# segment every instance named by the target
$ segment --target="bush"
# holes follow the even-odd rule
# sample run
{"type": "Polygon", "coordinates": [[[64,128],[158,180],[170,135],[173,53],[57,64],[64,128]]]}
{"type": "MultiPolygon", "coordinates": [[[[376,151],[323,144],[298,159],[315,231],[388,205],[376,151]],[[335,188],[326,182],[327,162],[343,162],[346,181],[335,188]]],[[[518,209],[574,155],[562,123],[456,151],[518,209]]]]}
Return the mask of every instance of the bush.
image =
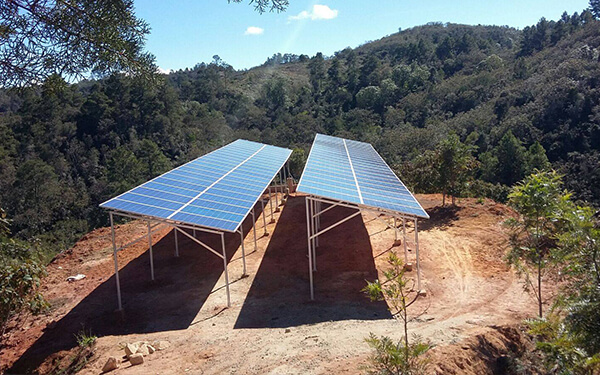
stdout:
{"type": "Polygon", "coordinates": [[[45,269],[35,258],[34,252],[28,247],[13,241],[0,242],[0,333],[4,334],[8,322],[12,317],[25,311],[33,313],[38,313],[47,308],[47,304],[43,297],[39,292],[40,278],[45,275],[45,269]]]}
{"type": "Polygon", "coordinates": [[[372,334],[365,340],[374,351],[369,359],[370,365],[367,369],[367,374],[372,375],[419,375],[427,373],[429,365],[428,359],[423,356],[432,346],[428,343],[421,342],[418,338],[412,340],[408,347],[408,352],[403,340],[395,344],[390,338],[385,336],[379,337],[372,334]]]}

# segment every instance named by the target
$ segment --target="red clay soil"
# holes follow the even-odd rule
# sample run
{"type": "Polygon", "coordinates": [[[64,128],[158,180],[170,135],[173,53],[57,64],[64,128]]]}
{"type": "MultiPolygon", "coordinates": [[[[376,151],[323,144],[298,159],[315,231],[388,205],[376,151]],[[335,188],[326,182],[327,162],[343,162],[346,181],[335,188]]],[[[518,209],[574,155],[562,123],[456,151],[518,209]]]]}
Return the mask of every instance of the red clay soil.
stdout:
{"type": "MultiPolygon", "coordinates": [[[[363,339],[371,332],[399,339],[402,331],[397,321],[392,319],[385,303],[371,303],[361,292],[366,280],[378,279],[386,265],[386,255],[390,250],[403,254],[403,246],[393,247],[393,232],[371,216],[358,216],[322,236],[318,250],[314,303],[309,300],[304,197],[291,197],[280,212],[274,214],[277,223],[267,225],[268,236],[263,236],[262,216],[257,215],[258,247],[254,249],[250,218],[244,225],[247,271],[249,277],[243,277],[239,234],[226,236],[232,307],[226,308],[222,260],[180,235],[180,258],[174,257],[173,235],[167,227],[153,235],[156,281],[150,281],[148,245],[145,239],[118,254],[125,314],[116,313],[116,294],[109,228],[101,228],[88,234],[49,266],[42,291],[53,307],[46,315],[16,319],[4,340],[5,345],[0,351],[0,369],[8,373],[45,372],[56,359],[76,346],[75,334],[83,329],[99,336],[96,354],[82,373],[98,373],[109,355],[122,356],[122,342],[165,340],[171,341],[171,349],[153,354],[143,365],[133,367],[123,363],[117,373],[136,374],[153,373],[262,373],[285,374],[354,373],[370,352],[363,339]],[[65,278],[78,273],[86,274],[85,280],[68,283],[65,278]]],[[[522,290],[522,284],[502,261],[507,239],[501,223],[513,213],[505,206],[489,201],[462,200],[457,208],[440,208],[441,196],[424,195],[417,197],[431,215],[431,220],[419,220],[419,226],[423,289],[429,293],[412,308],[411,331],[430,339],[440,347],[489,331],[489,325],[512,324],[536,313],[534,301],[522,290]]],[[[117,227],[117,243],[125,243],[146,233],[146,223],[136,221],[117,227]]],[[[323,227],[348,215],[351,210],[336,208],[323,215],[323,227]]],[[[221,247],[218,236],[199,233],[199,239],[216,248],[221,247]]],[[[414,245],[407,241],[410,261],[414,261],[414,245]]],[[[407,234],[414,236],[410,225],[407,234]]]]}

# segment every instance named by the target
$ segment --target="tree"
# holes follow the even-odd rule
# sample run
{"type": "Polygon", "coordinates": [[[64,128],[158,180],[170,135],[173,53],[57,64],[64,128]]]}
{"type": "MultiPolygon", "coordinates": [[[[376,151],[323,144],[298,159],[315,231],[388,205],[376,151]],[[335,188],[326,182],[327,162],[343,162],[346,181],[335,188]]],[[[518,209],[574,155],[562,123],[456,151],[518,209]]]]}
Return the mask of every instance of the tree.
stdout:
{"type": "Polygon", "coordinates": [[[310,61],[308,65],[310,76],[310,82],[312,86],[313,90],[313,94],[315,98],[319,98],[321,92],[323,88],[322,86],[326,76],[325,64],[323,54],[319,51],[310,61]]]}
{"type": "Polygon", "coordinates": [[[578,338],[579,344],[587,353],[600,353],[600,222],[596,216],[598,211],[588,206],[577,206],[570,202],[564,202],[562,212],[566,228],[558,237],[562,268],[563,273],[569,276],[569,283],[566,288],[568,296],[569,307],[565,321],[568,329],[578,338]]]}
{"type": "Polygon", "coordinates": [[[588,9],[592,12],[593,16],[597,19],[600,19],[600,0],[590,0],[589,2],[590,8],[588,9]]]}
{"type": "Polygon", "coordinates": [[[136,153],[136,157],[142,165],[142,169],[141,173],[146,180],[153,178],[171,169],[171,164],[168,158],[163,154],[158,145],[149,139],[142,140],[136,153]]]}
{"type": "Polygon", "coordinates": [[[557,242],[556,235],[559,229],[561,204],[569,199],[570,195],[562,191],[562,183],[561,176],[554,171],[543,171],[531,175],[515,186],[509,196],[509,204],[518,211],[519,217],[507,220],[506,224],[510,230],[510,243],[511,247],[506,258],[508,263],[516,268],[517,272],[525,277],[525,288],[532,291],[537,302],[539,317],[543,316],[542,281],[545,272],[556,255],[557,242]]]}
{"type": "Polygon", "coordinates": [[[497,177],[499,182],[510,186],[519,181],[524,177],[526,165],[526,149],[522,146],[520,141],[516,138],[510,130],[502,137],[502,138],[494,151],[498,162],[498,173],[497,177]]]}
{"type": "Polygon", "coordinates": [[[14,184],[15,191],[18,195],[14,196],[12,202],[15,208],[11,211],[18,213],[12,215],[15,225],[19,228],[28,230],[32,234],[39,234],[48,228],[52,224],[52,220],[61,205],[61,188],[58,181],[58,177],[51,166],[39,159],[33,159],[25,162],[20,166],[16,173],[16,180],[14,184]]]}
{"type": "Polygon", "coordinates": [[[538,142],[534,142],[529,148],[526,154],[526,165],[527,173],[529,174],[533,173],[537,170],[545,170],[549,168],[550,164],[548,159],[544,147],[538,142]]]}
{"type": "Polygon", "coordinates": [[[445,199],[447,194],[452,195],[452,205],[455,205],[455,197],[459,195],[469,177],[470,173],[475,167],[476,161],[472,154],[476,146],[467,145],[461,142],[459,138],[456,134],[452,134],[440,143],[437,148],[437,166],[439,179],[437,184],[443,195],[443,205],[445,205],[445,199]]]}
{"type": "Polygon", "coordinates": [[[112,72],[126,72],[130,74],[149,76],[155,73],[154,56],[144,51],[145,39],[150,30],[148,24],[134,15],[134,0],[109,0],[103,1],[77,0],[7,0],[0,3],[0,86],[23,86],[39,82],[54,74],[73,79],[81,78],[90,72],[97,75],[105,75],[112,72]]]}
{"type": "Polygon", "coordinates": [[[409,343],[408,332],[408,309],[419,297],[419,292],[414,289],[414,280],[406,278],[404,265],[402,261],[394,252],[390,252],[388,259],[389,269],[383,272],[386,280],[382,281],[367,282],[367,286],[362,291],[373,301],[386,301],[390,306],[390,310],[394,316],[399,316],[403,323],[404,336],[401,343],[394,344],[390,338],[386,337],[379,338],[372,334],[365,340],[375,350],[375,354],[370,358],[372,369],[369,374],[399,375],[404,374],[422,374],[426,373],[428,362],[421,357],[432,347],[427,343],[422,342],[417,338],[414,343],[409,343]]]}

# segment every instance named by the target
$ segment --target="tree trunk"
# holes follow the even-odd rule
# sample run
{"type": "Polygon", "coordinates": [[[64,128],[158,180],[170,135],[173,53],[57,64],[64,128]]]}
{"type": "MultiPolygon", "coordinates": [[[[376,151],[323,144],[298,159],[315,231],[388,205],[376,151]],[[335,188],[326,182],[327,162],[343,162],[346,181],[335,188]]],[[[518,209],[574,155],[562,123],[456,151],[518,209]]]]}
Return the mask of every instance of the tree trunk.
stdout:
{"type": "Polygon", "coordinates": [[[543,317],[542,304],[542,277],[541,273],[542,263],[542,254],[540,251],[538,262],[538,299],[539,317],[541,318],[543,317]]]}
{"type": "Polygon", "coordinates": [[[443,193],[443,198],[442,207],[446,206],[445,205],[446,192],[444,190],[443,193]]]}

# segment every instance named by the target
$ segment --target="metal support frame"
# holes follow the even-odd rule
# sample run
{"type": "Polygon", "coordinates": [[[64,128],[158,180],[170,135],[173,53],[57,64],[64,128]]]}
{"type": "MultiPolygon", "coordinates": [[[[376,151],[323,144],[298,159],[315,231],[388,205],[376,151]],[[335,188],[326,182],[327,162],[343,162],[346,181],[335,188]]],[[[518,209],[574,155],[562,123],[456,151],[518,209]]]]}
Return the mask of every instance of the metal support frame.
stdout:
{"type": "Polygon", "coordinates": [[[253,224],[253,228],[254,246],[254,251],[258,250],[257,249],[257,244],[256,225],[256,221],[255,212],[255,208],[253,207],[251,212],[252,216],[253,224]]]}
{"type": "Polygon", "coordinates": [[[377,219],[381,221],[394,230],[395,241],[398,237],[397,219],[402,219],[403,225],[403,240],[405,256],[405,263],[408,258],[407,252],[406,235],[406,219],[414,220],[415,230],[415,239],[417,274],[417,290],[421,291],[421,280],[418,235],[417,218],[408,216],[398,213],[385,210],[376,210],[340,201],[332,200],[325,198],[308,195],[305,199],[307,232],[307,245],[309,264],[309,272],[310,294],[311,300],[314,300],[314,289],[313,272],[317,270],[316,263],[316,251],[319,236],[363,213],[370,213],[377,219]],[[321,230],[320,225],[321,215],[335,207],[341,207],[355,208],[357,211],[321,230]],[[393,226],[388,222],[379,217],[381,213],[391,216],[394,222],[393,226]],[[323,203],[330,204],[324,209],[320,209],[323,203]]]}
{"type": "Polygon", "coordinates": [[[151,280],[154,281],[155,279],[154,270],[153,255],[152,240],[151,233],[152,235],[151,228],[151,223],[148,219],[147,226],[148,224],[148,232],[149,252],[150,258],[151,276],[151,280]]]}
{"type": "MultiPolygon", "coordinates": [[[[152,234],[159,229],[153,229],[161,225],[168,224],[173,228],[175,239],[175,256],[179,256],[179,249],[177,232],[179,232],[213,253],[224,260],[224,267],[227,297],[227,306],[231,307],[230,297],[230,293],[225,246],[224,232],[213,230],[206,228],[194,228],[193,226],[182,224],[177,224],[164,220],[153,220],[158,223],[152,224],[152,219],[119,212],[110,211],[109,213],[111,228],[111,236],[113,248],[113,254],[117,294],[118,310],[123,310],[120,283],[118,259],[118,252],[123,249],[136,243],[145,238],[148,240],[149,248],[151,275],[151,279],[155,281],[153,255],[152,234]],[[115,229],[114,226],[114,215],[140,220],[145,220],[147,223],[148,233],[143,235],[137,239],[117,248],[115,229]],[[220,234],[222,243],[222,253],[218,252],[195,237],[194,233],[196,230],[214,234],[220,234]],[[191,234],[183,229],[193,230],[191,234]]],[[[246,272],[244,250],[242,248],[244,267],[244,275],[246,272]]],[[[243,238],[242,230],[240,227],[240,232],[243,238]]]]}
{"type": "Polygon", "coordinates": [[[273,210],[273,206],[271,193],[271,189],[270,186],[268,190],[269,194],[269,203],[270,207],[271,223],[274,223],[273,210]]]}
{"type": "Polygon", "coordinates": [[[409,262],[408,261],[408,252],[406,240],[406,221],[403,217],[403,245],[404,249],[405,263],[409,262]]]}
{"type": "Polygon", "coordinates": [[[414,222],[415,246],[416,255],[417,275],[417,290],[420,294],[421,288],[421,278],[420,269],[419,248],[419,240],[418,233],[417,220],[415,217],[414,222]]]}
{"type": "Polygon", "coordinates": [[[261,214],[263,218],[263,224],[264,232],[263,236],[267,236],[268,235],[266,219],[266,214],[265,209],[264,200],[261,199],[261,207],[262,211],[261,214]]]}
{"type": "Polygon", "coordinates": [[[174,226],[173,229],[174,234],[175,248],[175,256],[178,257],[179,257],[179,254],[178,239],[177,231],[174,226]]]}
{"type": "Polygon", "coordinates": [[[113,221],[113,213],[111,212],[109,213],[110,219],[111,229],[111,233],[113,249],[113,253],[115,273],[115,277],[117,293],[118,303],[118,310],[121,311],[122,309],[122,302],[120,286],[119,273],[118,260],[116,243],[115,238],[115,233],[113,221]]]}
{"type": "Polygon", "coordinates": [[[227,297],[227,306],[229,307],[231,306],[230,295],[230,290],[228,272],[227,261],[225,243],[224,234],[225,233],[221,232],[222,255],[222,256],[224,264],[224,269],[227,297]]]}
{"type": "Polygon", "coordinates": [[[246,269],[245,250],[244,241],[243,226],[243,222],[240,226],[239,231],[240,235],[241,247],[242,252],[243,268],[243,275],[241,276],[245,277],[247,274],[246,269]]]}
{"type": "Polygon", "coordinates": [[[310,292],[310,296],[311,300],[314,300],[313,276],[313,256],[311,246],[311,225],[310,212],[309,208],[310,204],[309,202],[310,198],[307,196],[305,201],[306,209],[306,213],[307,235],[308,250],[309,268],[309,274],[310,292]]]}

